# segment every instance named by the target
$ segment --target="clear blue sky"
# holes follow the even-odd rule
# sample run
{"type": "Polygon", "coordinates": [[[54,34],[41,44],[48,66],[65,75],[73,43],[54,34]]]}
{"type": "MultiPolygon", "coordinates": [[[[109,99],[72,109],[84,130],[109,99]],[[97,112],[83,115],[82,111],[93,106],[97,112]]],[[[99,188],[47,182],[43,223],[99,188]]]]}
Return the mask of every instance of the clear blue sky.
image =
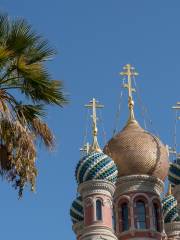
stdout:
{"type": "MultiPolygon", "coordinates": [[[[1,11],[6,12],[12,17],[17,16],[26,18],[36,30],[43,34],[58,51],[56,58],[48,64],[54,78],[64,80],[66,92],[69,94],[70,104],[62,110],[57,108],[49,108],[47,121],[56,135],[57,141],[56,150],[50,154],[41,149],[38,155],[39,176],[37,183],[37,193],[33,194],[26,191],[23,200],[17,200],[17,193],[5,182],[0,182],[0,211],[1,215],[0,238],[6,240],[37,240],[64,239],[71,240],[76,239],[71,229],[71,222],[69,216],[69,207],[76,194],[76,186],[74,176],[74,170],[80,156],[79,149],[82,143],[85,124],[85,112],[83,105],[93,97],[99,99],[105,106],[103,113],[103,119],[108,140],[111,136],[119,99],[121,81],[118,74],[124,64],[131,63],[135,66],[140,74],[137,81],[144,104],[148,108],[154,127],[165,143],[172,145],[173,114],[170,108],[176,101],[180,100],[180,70],[180,0],[154,0],[90,0],[33,0],[29,1],[21,0],[12,1],[1,0],[1,11]]],[[[119,128],[122,128],[126,113],[125,99],[119,128]]],[[[142,122],[140,115],[137,109],[136,117],[142,122]]],[[[103,142],[100,136],[101,146],[103,142]]]]}

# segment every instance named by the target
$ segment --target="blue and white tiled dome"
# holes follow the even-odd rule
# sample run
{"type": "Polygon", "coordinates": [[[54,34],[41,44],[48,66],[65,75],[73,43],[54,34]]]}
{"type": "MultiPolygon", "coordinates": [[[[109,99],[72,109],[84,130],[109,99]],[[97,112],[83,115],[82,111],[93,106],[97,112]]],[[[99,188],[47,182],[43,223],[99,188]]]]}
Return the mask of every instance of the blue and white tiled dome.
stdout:
{"type": "Polygon", "coordinates": [[[168,223],[176,221],[180,221],[180,218],[177,211],[177,200],[173,197],[175,196],[169,195],[164,198],[163,197],[162,204],[163,214],[164,218],[164,222],[167,223],[168,223]]]}
{"type": "Polygon", "coordinates": [[[73,223],[74,224],[75,224],[84,220],[84,215],[83,208],[82,197],[80,196],[76,198],[73,202],[70,209],[70,213],[71,219],[73,223]]]}
{"type": "Polygon", "coordinates": [[[180,159],[177,159],[176,161],[170,164],[169,173],[168,177],[170,182],[172,185],[172,186],[177,185],[179,185],[180,183],[180,159]]]}
{"type": "Polygon", "coordinates": [[[115,183],[117,178],[117,168],[113,160],[102,152],[96,152],[94,151],[83,157],[79,162],[76,168],[75,174],[78,185],[89,180],[107,180],[113,183],[115,183]]]}

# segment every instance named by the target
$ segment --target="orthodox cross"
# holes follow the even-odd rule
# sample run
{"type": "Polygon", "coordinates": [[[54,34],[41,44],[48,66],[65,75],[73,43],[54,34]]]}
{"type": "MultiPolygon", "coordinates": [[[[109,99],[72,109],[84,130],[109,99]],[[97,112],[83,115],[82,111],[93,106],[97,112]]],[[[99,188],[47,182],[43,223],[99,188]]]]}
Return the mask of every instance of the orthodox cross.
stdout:
{"type": "MultiPolygon", "coordinates": [[[[180,102],[177,102],[175,106],[172,107],[172,109],[176,110],[180,110],[180,102]]],[[[177,120],[180,120],[180,117],[178,115],[177,120]]]]}
{"type": "Polygon", "coordinates": [[[88,142],[81,148],[80,147],[80,151],[85,152],[87,155],[89,152],[90,146],[88,142]]]}
{"type": "Polygon", "coordinates": [[[129,117],[129,121],[134,120],[135,120],[134,111],[134,103],[132,93],[136,91],[132,86],[132,81],[131,77],[133,76],[137,76],[138,74],[139,73],[135,72],[135,68],[133,67],[129,64],[128,64],[123,67],[123,69],[126,71],[121,72],[120,75],[125,76],[127,76],[127,83],[124,84],[124,87],[128,89],[128,104],[130,116],[129,117]]]}
{"type": "Polygon", "coordinates": [[[92,130],[93,130],[92,132],[93,140],[92,144],[89,149],[91,151],[101,151],[101,150],[98,143],[97,136],[98,130],[97,126],[97,122],[98,118],[97,119],[96,109],[99,108],[103,108],[104,106],[98,103],[94,97],[89,103],[90,104],[85,105],[85,107],[90,108],[92,108],[92,130]]]}

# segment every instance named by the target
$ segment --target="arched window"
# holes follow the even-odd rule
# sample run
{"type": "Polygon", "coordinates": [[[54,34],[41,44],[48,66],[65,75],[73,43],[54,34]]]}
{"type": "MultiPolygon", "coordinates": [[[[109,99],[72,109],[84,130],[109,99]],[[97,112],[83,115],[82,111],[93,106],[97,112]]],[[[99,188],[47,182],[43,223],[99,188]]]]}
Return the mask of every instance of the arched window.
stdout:
{"type": "Polygon", "coordinates": [[[97,200],[96,201],[96,219],[97,221],[102,220],[102,203],[99,199],[97,200]]]}
{"type": "Polygon", "coordinates": [[[121,206],[121,210],[122,224],[122,231],[127,231],[129,229],[129,225],[128,216],[129,215],[128,212],[129,212],[128,208],[128,204],[127,203],[123,203],[121,206]]]}
{"type": "Polygon", "coordinates": [[[135,220],[136,228],[139,229],[145,229],[147,228],[146,223],[146,214],[145,205],[144,201],[140,200],[139,200],[135,202],[135,220]]]}
{"type": "Polygon", "coordinates": [[[159,212],[158,208],[159,210],[158,205],[157,203],[153,203],[153,210],[152,208],[153,214],[153,224],[154,228],[156,231],[160,231],[160,228],[158,218],[159,217],[158,210],[159,212]]]}

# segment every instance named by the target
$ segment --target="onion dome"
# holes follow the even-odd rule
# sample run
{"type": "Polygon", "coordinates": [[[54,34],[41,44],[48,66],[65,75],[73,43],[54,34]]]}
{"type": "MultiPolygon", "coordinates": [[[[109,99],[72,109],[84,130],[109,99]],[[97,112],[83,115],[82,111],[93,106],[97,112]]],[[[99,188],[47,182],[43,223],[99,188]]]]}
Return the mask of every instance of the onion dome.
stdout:
{"type": "Polygon", "coordinates": [[[113,160],[102,152],[101,151],[97,152],[98,151],[94,151],[92,152],[91,152],[82,158],[77,165],[75,173],[76,179],[78,184],[91,180],[105,180],[115,183],[117,178],[117,168],[113,160]]]}
{"type": "Polygon", "coordinates": [[[169,223],[177,221],[180,221],[180,218],[177,211],[177,201],[174,197],[173,195],[169,195],[164,198],[163,198],[162,202],[162,206],[164,221],[165,223],[169,223]]]}
{"type": "Polygon", "coordinates": [[[124,87],[128,89],[128,97],[129,117],[128,121],[126,125],[121,132],[114,136],[107,144],[104,149],[104,152],[112,158],[117,166],[118,170],[118,175],[123,176],[141,174],[149,175],[158,177],[162,180],[164,180],[168,173],[169,165],[168,156],[168,152],[166,146],[155,136],[141,128],[138,123],[135,119],[134,112],[134,103],[133,99],[132,94],[135,90],[132,86],[132,82],[131,77],[134,77],[138,75],[135,71],[134,67],[129,64],[123,67],[124,71],[120,74],[127,77],[127,83],[124,84],[124,87]]]}
{"type": "Polygon", "coordinates": [[[163,180],[164,180],[168,173],[169,165],[168,156],[168,152],[166,146],[155,136],[141,128],[136,120],[130,120],[127,124],[122,131],[113,137],[107,144],[104,149],[104,152],[112,158],[117,166],[119,176],[124,176],[136,174],[145,174],[155,176],[163,180]]]}
{"type": "Polygon", "coordinates": [[[88,104],[84,106],[92,108],[92,131],[93,135],[92,144],[88,147],[87,145],[85,149],[86,151],[86,155],[81,159],[77,165],[75,173],[75,176],[78,184],[91,180],[104,180],[109,181],[114,184],[116,182],[117,176],[117,168],[114,162],[110,157],[103,153],[101,149],[100,148],[97,137],[98,130],[97,125],[97,123],[96,108],[100,108],[104,105],[100,105],[93,97],[92,101],[88,104]]]}
{"type": "Polygon", "coordinates": [[[168,177],[170,182],[173,186],[175,185],[179,185],[180,183],[180,159],[177,159],[176,161],[170,164],[169,173],[168,177]]]}
{"type": "Polygon", "coordinates": [[[70,213],[71,219],[73,223],[74,224],[75,224],[84,220],[84,215],[83,208],[82,197],[80,196],[76,198],[73,202],[71,206],[70,213]]]}

